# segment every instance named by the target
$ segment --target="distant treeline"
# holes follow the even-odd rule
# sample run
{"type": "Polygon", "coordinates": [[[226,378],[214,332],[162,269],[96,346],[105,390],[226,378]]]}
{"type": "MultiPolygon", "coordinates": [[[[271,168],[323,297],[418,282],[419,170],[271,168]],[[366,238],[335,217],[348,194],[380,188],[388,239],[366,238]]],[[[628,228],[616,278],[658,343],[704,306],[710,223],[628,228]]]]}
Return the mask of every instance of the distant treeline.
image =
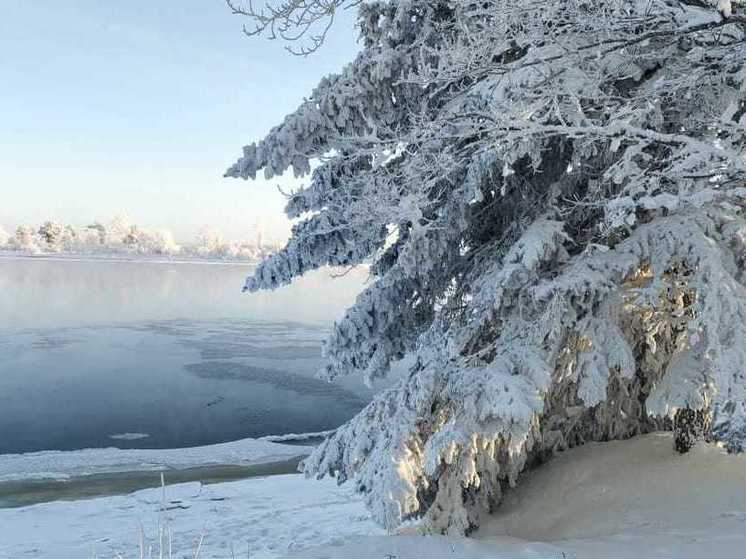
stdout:
{"type": "Polygon", "coordinates": [[[0,227],[0,250],[13,251],[25,254],[94,254],[137,255],[235,260],[257,260],[279,249],[278,243],[264,243],[260,232],[254,242],[227,242],[217,230],[207,227],[201,229],[190,244],[178,244],[169,230],[146,228],[133,224],[125,218],[117,217],[108,223],[94,222],[85,226],[66,225],[49,219],[40,225],[20,225],[11,233],[0,227]]]}

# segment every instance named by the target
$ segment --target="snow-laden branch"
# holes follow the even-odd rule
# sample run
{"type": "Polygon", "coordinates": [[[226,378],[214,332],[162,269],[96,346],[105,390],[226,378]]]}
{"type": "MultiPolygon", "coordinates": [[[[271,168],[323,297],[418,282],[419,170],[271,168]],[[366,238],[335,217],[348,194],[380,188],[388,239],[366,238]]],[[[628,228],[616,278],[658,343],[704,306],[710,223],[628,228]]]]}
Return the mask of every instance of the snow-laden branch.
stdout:
{"type": "Polygon", "coordinates": [[[692,443],[681,418],[698,418],[697,432],[720,440],[733,451],[746,445],[746,314],[746,19],[726,8],[667,0],[602,0],[591,2],[489,0],[485,2],[393,0],[359,5],[363,50],[341,74],[325,78],[307,100],[262,140],[247,147],[227,175],[251,179],[261,170],[271,176],[291,167],[309,181],[289,198],[287,214],[300,220],[287,247],[265,262],[248,284],[251,289],[274,288],[320,265],[371,261],[371,282],[334,328],[325,349],[325,378],[359,373],[369,380],[386,375],[391,363],[408,355],[411,367],[401,380],[328,440],[305,463],[307,473],[353,480],[380,522],[391,528],[414,518],[433,531],[466,532],[478,524],[481,513],[497,504],[525,467],[573,445],[675,427],[680,450],[692,443]]]}
{"type": "Polygon", "coordinates": [[[235,0],[224,0],[233,14],[247,18],[251,23],[242,27],[244,32],[248,37],[266,34],[270,40],[279,38],[287,42],[286,48],[290,53],[306,56],[318,50],[323,44],[334,22],[338,10],[356,8],[363,0],[286,0],[276,3],[268,2],[260,8],[256,8],[252,0],[240,4],[235,0]]]}

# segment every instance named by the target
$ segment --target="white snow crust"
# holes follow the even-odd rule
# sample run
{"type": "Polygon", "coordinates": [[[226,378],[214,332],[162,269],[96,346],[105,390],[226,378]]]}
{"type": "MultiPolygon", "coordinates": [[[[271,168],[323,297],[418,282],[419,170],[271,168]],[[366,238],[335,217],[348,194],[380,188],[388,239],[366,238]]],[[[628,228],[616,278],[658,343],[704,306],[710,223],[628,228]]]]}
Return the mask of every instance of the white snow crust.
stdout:
{"type": "Polygon", "coordinates": [[[310,546],[334,543],[341,538],[365,534],[381,534],[382,530],[373,523],[363,505],[353,494],[351,487],[339,487],[331,480],[312,482],[299,475],[283,475],[210,485],[189,483],[166,487],[165,512],[161,515],[162,489],[148,489],[124,496],[104,497],[81,501],[48,503],[15,509],[0,509],[0,559],[89,559],[94,556],[100,559],[116,559],[118,554],[127,559],[139,558],[140,524],[145,535],[145,558],[152,545],[154,558],[159,556],[157,546],[159,521],[171,527],[173,558],[193,557],[200,537],[204,536],[200,559],[232,558],[231,545],[236,557],[246,557],[248,545],[252,559],[269,559],[310,546]]]}
{"type": "Polygon", "coordinates": [[[684,535],[692,541],[717,527],[720,531],[746,537],[746,456],[728,454],[716,445],[701,444],[683,456],[674,451],[670,434],[657,433],[624,441],[590,444],[560,455],[556,459],[527,476],[480,529],[478,536],[506,535],[531,540],[554,541],[583,538],[626,538],[647,535],[667,536],[684,535]]]}
{"type": "Polygon", "coordinates": [[[122,449],[112,448],[71,451],[46,451],[33,453],[0,455],[0,482],[40,479],[65,479],[88,475],[124,472],[157,471],[173,469],[183,469],[219,465],[250,465],[275,462],[306,455],[310,452],[310,448],[298,445],[290,446],[254,439],[246,439],[238,441],[207,446],[177,449],[122,449]]]}

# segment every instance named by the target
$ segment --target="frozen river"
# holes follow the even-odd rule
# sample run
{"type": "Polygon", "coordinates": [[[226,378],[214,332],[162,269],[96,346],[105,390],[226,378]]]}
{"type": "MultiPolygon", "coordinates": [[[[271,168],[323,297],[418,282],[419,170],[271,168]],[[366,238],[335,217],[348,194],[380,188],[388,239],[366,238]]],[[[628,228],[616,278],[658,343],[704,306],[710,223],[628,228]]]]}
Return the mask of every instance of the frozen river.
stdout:
{"type": "Polygon", "coordinates": [[[312,376],[321,362],[320,347],[329,326],[353,300],[366,278],[362,269],[333,280],[328,272],[320,272],[273,293],[245,295],[239,291],[249,266],[233,265],[152,263],[0,258],[0,453],[111,446],[123,448],[169,448],[202,445],[264,435],[330,430],[357,413],[371,394],[353,381],[339,387],[319,381],[312,376]]]}

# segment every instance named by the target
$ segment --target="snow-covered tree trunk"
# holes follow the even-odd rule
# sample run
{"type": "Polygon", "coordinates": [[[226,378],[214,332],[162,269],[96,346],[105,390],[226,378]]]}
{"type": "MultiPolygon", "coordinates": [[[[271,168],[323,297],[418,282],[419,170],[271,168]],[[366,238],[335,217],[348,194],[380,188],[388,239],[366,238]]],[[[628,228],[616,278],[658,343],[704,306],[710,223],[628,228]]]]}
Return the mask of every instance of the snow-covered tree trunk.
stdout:
{"type": "MultiPolygon", "coordinates": [[[[746,445],[746,160],[746,19],[719,6],[672,0],[544,1],[535,3],[392,0],[359,4],[362,51],[341,74],[324,78],[312,96],[261,142],[248,146],[227,176],[253,178],[261,168],[269,178],[292,167],[298,176],[310,173],[312,160],[320,161],[305,187],[290,197],[286,213],[299,220],[287,247],[266,259],[246,285],[248,290],[273,289],[320,265],[352,266],[371,261],[371,283],[333,330],[325,349],[325,379],[359,372],[369,381],[386,375],[391,362],[411,354],[414,364],[406,375],[316,450],[304,464],[307,474],[353,480],[378,520],[391,529],[412,518],[433,531],[463,533],[478,525],[480,513],[495,506],[526,467],[572,445],[627,437],[655,429],[676,427],[681,451],[698,436],[709,436],[736,452],[746,445]]],[[[293,1],[282,15],[292,21],[293,1]]]]}

